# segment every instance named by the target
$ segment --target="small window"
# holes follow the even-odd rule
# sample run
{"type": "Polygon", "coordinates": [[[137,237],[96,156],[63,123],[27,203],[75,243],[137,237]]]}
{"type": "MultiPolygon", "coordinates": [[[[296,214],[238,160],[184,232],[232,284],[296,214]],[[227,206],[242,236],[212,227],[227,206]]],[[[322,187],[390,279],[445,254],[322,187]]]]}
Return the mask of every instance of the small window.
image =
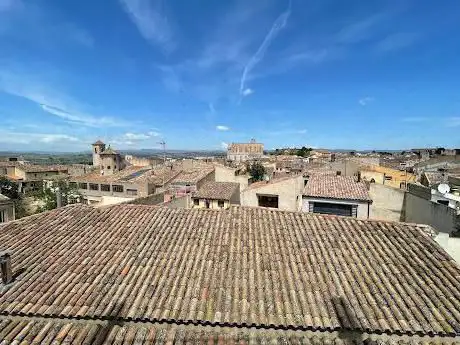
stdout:
{"type": "Polygon", "coordinates": [[[129,195],[136,196],[138,193],[139,192],[135,189],[127,189],[126,191],[127,195],[129,195]]]}
{"type": "Polygon", "coordinates": [[[89,185],[89,189],[94,191],[98,191],[99,189],[99,185],[97,184],[90,183],[89,185]]]}
{"type": "Polygon", "coordinates": [[[341,171],[336,171],[336,176],[341,176],[341,171]]]}
{"type": "Polygon", "coordinates": [[[3,223],[7,221],[7,217],[6,212],[5,210],[1,210],[0,213],[0,223],[3,223]]]}
{"type": "Polygon", "coordinates": [[[199,206],[199,199],[193,199],[193,202],[195,206],[199,206]]]}
{"type": "Polygon", "coordinates": [[[400,188],[403,189],[407,188],[406,187],[406,183],[405,182],[401,182],[400,184],[400,188]]]}
{"type": "Polygon", "coordinates": [[[79,183],[79,188],[82,189],[88,189],[87,183],[79,183]]]}
{"type": "Polygon", "coordinates": [[[385,180],[390,181],[392,180],[392,176],[385,176],[385,180]]]}
{"type": "Polygon", "coordinates": [[[111,168],[111,166],[107,166],[107,169],[110,170],[111,168]]]}
{"type": "Polygon", "coordinates": [[[101,191],[108,192],[110,192],[110,185],[105,184],[101,184],[101,191]]]}
{"type": "Polygon", "coordinates": [[[73,189],[77,189],[78,187],[77,183],[75,182],[70,182],[69,185],[70,188],[73,189]]]}
{"type": "Polygon", "coordinates": [[[125,190],[124,189],[122,185],[114,185],[113,184],[112,189],[115,192],[121,193],[125,190]]]}
{"type": "Polygon", "coordinates": [[[438,200],[437,202],[440,204],[447,206],[449,205],[449,201],[447,200],[438,200]]]}
{"type": "Polygon", "coordinates": [[[224,208],[224,201],[222,200],[218,200],[218,207],[220,208],[224,208]]]}

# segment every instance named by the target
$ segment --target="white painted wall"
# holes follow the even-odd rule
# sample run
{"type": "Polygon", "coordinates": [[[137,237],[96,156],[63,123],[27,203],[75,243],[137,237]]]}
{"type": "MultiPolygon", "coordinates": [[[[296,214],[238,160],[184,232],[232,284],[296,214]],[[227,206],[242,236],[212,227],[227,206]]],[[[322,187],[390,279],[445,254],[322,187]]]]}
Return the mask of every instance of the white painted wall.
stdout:
{"type": "Polygon", "coordinates": [[[256,188],[249,187],[241,192],[241,205],[255,207],[259,206],[258,203],[258,194],[263,195],[269,195],[278,196],[278,209],[288,211],[299,211],[301,204],[301,194],[303,186],[303,177],[300,175],[295,177],[278,181],[275,180],[256,188]]]}
{"type": "Polygon", "coordinates": [[[302,211],[309,213],[309,202],[318,202],[338,204],[353,205],[357,205],[357,219],[368,219],[368,212],[370,212],[369,218],[372,218],[371,210],[367,208],[370,205],[366,202],[335,199],[317,198],[306,197],[304,196],[302,200],[302,211]]]}

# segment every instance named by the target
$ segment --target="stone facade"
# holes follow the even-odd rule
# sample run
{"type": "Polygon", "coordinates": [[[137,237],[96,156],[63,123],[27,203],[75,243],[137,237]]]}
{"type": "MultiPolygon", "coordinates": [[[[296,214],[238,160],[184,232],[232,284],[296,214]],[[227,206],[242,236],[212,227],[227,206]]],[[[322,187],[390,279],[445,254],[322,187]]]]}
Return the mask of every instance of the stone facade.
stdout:
{"type": "Polygon", "coordinates": [[[264,145],[260,143],[256,143],[253,139],[250,143],[233,143],[228,146],[227,153],[227,160],[238,162],[243,162],[248,160],[259,159],[263,157],[264,151],[264,145]]]}

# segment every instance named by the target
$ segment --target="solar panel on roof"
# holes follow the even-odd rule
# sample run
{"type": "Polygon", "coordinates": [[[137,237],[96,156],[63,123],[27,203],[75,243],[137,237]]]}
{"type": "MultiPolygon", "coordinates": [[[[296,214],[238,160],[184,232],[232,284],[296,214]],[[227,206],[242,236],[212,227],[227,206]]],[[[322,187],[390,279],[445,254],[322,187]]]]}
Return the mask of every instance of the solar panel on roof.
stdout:
{"type": "Polygon", "coordinates": [[[141,175],[150,170],[150,168],[146,168],[148,169],[142,169],[135,172],[127,176],[120,179],[122,181],[128,181],[141,175]]]}

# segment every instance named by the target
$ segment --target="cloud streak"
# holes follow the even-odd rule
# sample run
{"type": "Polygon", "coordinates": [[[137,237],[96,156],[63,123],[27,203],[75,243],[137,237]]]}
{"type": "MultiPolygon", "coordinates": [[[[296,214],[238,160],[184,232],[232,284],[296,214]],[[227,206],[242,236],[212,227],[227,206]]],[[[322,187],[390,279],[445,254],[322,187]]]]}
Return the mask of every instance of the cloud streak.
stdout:
{"type": "Polygon", "coordinates": [[[222,125],[218,125],[217,127],[216,125],[216,129],[219,131],[229,131],[230,129],[230,127],[222,125]]]}
{"type": "Polygon", "coordinates": [[[162,7],[162,2],[159,0],[148,1],[150,0],[120,0],[121,5],[132,21],[136,26],[142,36],[148,41],[163,48],[168,52],[172,51],[174,49],[175,45],[173,41],[173,32],[162,7]]]}
{"type": "Polygon", "coordinates": [[[361,99],[357,102],[362,106],[365,106],[369,104],[370,103],[372,103],[375,99],[372,97],[365,97],[361,99]]]}
{"type": "Polygon", "coordinates": [[[0,70],[0,90],[14,96],[23,98],[38,105],[42,111],[62,119],[67,122],[74,123],[89,127],[102,127],[107,126],[111,127],[126,126],[130,124],[128,122],[111,117],[92,115],[78,110],[84,107],[67,95],[57,92],[55,88],[36,80],[35,76],[12,72],[5,70],[0,70]]]}
{"type": "Polygon", "coordinates": [[[260,63],[263,59],[267,50],[272,42],[276,37],[279,32],[285,27],[289,18],[291,11],[291,2],[289,2],[288,9],[284,12],[276,19],[267,35],[265,37],[262,43],[259,47],[255,54],[251,57],[249,61],[244,68],[241,78],[240,85],[240,95],[244,96],[245,91],[248,90],[246,86],[246,81],[250,72],[254,69],[256,65],[260,63]]]}

